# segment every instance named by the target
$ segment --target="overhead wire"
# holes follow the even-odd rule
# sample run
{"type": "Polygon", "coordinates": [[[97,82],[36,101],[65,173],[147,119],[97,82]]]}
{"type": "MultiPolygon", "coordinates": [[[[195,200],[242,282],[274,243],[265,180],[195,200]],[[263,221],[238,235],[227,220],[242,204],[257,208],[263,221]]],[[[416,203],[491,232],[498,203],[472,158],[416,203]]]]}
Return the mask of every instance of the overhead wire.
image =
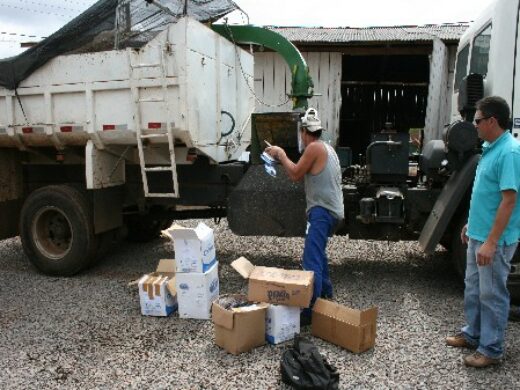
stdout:
{"type": "Polygon", "coordinates": [[[61,6],[55,5],[51,3],[44,3],[31,0],[16,0],[19,2],[31,4],[42,7],[49,8],[55,8],[67,11],[82,12],[82,9],[76,8],[63,7],[61,6]]]}
{"type": "MultiPolygon", "coordinates": [[[[0,7],[8,8],[40,14],[56,16],[68,19],[69,20],[83,12],[86,9],[96,1],[79,2],[77,1],[68,0],[68,3],[73,3],[78,6],[82,6],[85,8],[72,8],[64,7],[50,3],[46,3],[30,0],[17,0],[21,3],[27,5],[25,6],[9,4],[0,2],[0,7]],[[31,3],[35,7],[30,7],[31,3]]],[[[0,31],[0,36],[20,37],[19,40],[12,39],[8,41],[19,43],[25,38],[45,39],[47,37],[26,33],[20,33],[4,31],[0,31]]],[[[1,41],[5,43],[5,40],[1,41]]]]}
{"type": "Polygon", "coordinates": [[[48,12],[41,10],[34,9],[22,7],[6,4],[4,4],[0,3],[0,7],[3,7],[15,9],[26,11],[34,13],[50,15],[62,17],[67,18],[73,17],[74,16],[78,14],[76,13],[69,15],[60,14],[53,12],[48,12]]]}
{"type": "Polygon", "coordinates": [[[44,39],[45,37],[20,33],[10,32],[0,31],[0,36],[2,35],[13,36],[17,36],[27,38],[35,38],[44,39]]]}

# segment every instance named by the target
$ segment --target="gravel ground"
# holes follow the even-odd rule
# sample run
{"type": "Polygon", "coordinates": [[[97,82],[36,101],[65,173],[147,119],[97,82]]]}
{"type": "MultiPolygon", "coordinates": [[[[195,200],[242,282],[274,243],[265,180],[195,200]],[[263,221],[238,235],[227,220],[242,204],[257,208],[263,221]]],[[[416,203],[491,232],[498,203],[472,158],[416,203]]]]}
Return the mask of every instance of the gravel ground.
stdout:
{"type": "MultiPolygon", "coordinates": [[[[213,327],[210,321],[182,320],[175,315],[167,318],[142,317],[140,313],[137,288],[128,286],[129,282],[154,269],[159,259],[172,257],[172,244],[164,238],[145,244],[122,244],[99,265],[73,278],[48,277],[37,273],[24,256],[19,238],[0,241],[0,389],[86,388],[215,389],[284,389],[279,372],[279,358],[287,344],[261,347],[236,357],[218,348],[213,342],[213,327]]],[[[311,336],[308,329],[303,331],[339,371],[341,388],[451,388],[455,389],[496,388],[505,389],[520,388],[520,361],[520,324],[510,323],[507,336],[507,354],[501,366],[483,370],[467,369],[462,364],[463,351],[444,346],[444,337],[457,330],[462,321],[462,288],[453,273],[445,252],[439,251],[433,256],[423,256],[416,243],[395,243],[364,241],[350,241],[344,237],[334,237],[328,246],[336,301],[359,308],[375,305],[379,307],[378,332],[375,349],[357,355],[311,336]]],[[[267,237],[237,237],[228,230],[225,221],[216,226],[210,221],[205,221],[215,229],[221,293],[246,292],[246,284],[228,264],[242,254],[258,265],[297,268],[304,240],[267,237]]],[[[198,221],[186,221],[185,225],[194,226],[198,221]]]]}

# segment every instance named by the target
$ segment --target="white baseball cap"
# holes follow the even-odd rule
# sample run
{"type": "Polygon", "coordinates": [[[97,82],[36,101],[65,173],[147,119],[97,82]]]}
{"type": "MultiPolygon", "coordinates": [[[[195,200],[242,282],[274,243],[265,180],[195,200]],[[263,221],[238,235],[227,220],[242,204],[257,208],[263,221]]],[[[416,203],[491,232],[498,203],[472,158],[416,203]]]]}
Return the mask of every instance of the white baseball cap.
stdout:
{"type": "Polygon", "coordinates": [[[321,125],[321,120],[319,119],[317,110],[313,108],[308,108],[302,118],[302,121],[301,126],[310,132],[314,132],[319,130],[323,130],[323,127],[321,125]]]}

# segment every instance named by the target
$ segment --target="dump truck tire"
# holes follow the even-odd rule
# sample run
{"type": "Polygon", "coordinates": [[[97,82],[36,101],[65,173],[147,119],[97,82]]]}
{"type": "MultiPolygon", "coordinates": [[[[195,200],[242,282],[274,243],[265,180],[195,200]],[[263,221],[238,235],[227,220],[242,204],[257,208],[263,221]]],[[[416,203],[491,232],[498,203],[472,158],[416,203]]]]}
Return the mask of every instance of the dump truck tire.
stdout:
{"type": "Polygon", "coordinates": [[[98,247],[98,240],[94,233],[92,214],[92,208],[83,193],[78,189],[65,185],[53,185],[41,188],[31,193],[25,202],[21,212],[20,232],[23,248],[30,261],[43,273],[51,275],[69,276],[77,273],[89,266],[95,257],[98,247]]]}

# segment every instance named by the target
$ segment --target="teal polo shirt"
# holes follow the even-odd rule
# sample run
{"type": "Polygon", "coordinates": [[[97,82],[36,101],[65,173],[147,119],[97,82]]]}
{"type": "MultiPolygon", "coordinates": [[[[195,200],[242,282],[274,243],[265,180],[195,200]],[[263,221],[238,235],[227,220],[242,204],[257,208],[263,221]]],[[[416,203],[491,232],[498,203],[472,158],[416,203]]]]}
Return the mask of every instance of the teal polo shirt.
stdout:
{"type": "Polygon", "coordinates": [[[502,199],[501,191],[508,190],[513,190],[517,192],[517,201],[507,226],[499,240],[498,245],[510,245],[516,243],[520,238],[520,192],[520,142],[516,141],[508,130],[492,143],[484,142],[482,156],[479,162],[473,187],[470,206],[467,235],[471,238],[482,242],[486,241],[495,220],[497,210],[502,199]]]}

